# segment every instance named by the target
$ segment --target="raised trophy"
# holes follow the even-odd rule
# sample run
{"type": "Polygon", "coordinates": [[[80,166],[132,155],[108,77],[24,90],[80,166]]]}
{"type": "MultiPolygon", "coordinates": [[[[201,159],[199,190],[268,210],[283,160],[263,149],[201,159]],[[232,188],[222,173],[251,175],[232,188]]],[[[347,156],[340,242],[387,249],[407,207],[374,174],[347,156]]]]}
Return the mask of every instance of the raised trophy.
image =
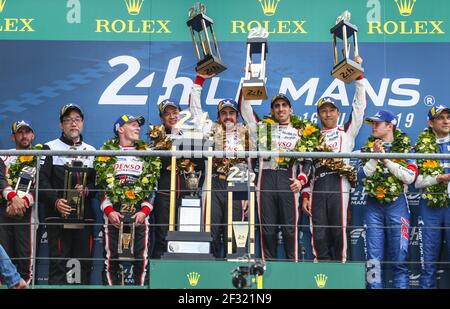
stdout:
{"type": "Polygon", "coordinates": [[[251,259],[254,255],[254,213],[255,189],[254,182],[255,174],[248,170],[248,166],[245,162],[240,162],[231,167],[227,177],[228,202],[227,221],[227,260],[237,260],[242,259],[246,256],[251,259]],[[233,221],[233,201],[237,200],[240,201],[245,200],[249,200],[249,222],[237,221],[233,221]],[[233,252],[233,234],[236,245],[236,252],[233,252]],[[249,244],[249,252],[246,252],[247,241],[249,244]],[[250,233],[250,238],[248,237],[250,233]]]}
{"type": "MultiPolygon", "coordinates": [[[[21,198],[28,194],[34,182],[34,181],[36,174],[36,168],[31,166],[26,166],[20,171],[19,176],[17,182],[15,186],[14,190],[19,197],[21,198]]],[[[22,218],[22,216],[9,214],[9,211],[7,207],[6,213],[9,217],[13,218],[18,219],[22,218]]],[[[12,206],[7,206],[10,207],[12,206]]]]}
{"type": "Polygon", "coordinates": [[[247,50],[245,74],[242,89],[244,99],[249,100],[262,100],[267,99],[267,92],[265,84],[266,74],[266,61],[268,49],[267,44],[267,38],[269,34],[265,28],[261,27],[262,28],[252,28],[247,39],[247,50]],[[260,61],[256,63],[257,55],[260,55],[260,61]]]}
{"type": "Polygon", "coordinates": [[[119,211],[123,218],[120,224],[119,232],[118,237],[118,258],[121,260],[130,260],[134,259],[134,251],[135,229],[135,224],[133,216],[136,212],[136,207],[132,204],[126,203],[122,204],[119,211]]]}
{"type": "MultiPolygon", "coordinates": [[[[83,161],[75,160],[69,162],[64,165],[65,172],[64,183],[64,191],[63,198],[67,200],[68,205],[71,207],[71,211],[69,215],[64,217],[65,222],[72,223],[79,223],[84,220],[85,200],[85,194],[77,191],[76,187],[80,185],[84,188],[86,188],[88,169],[83,163],[83,161]]],[[[83,225],[72,225],[68,224],[63,226],[66,228],[83,228],[83,225]]]]}
{"type": "Polygon", "coordinates": [[[187,24],[190,30],[198,62],[195,70],[200,74],[205,74],[207,75],[220,73],[226,69],[226,67],[221,60],[220,53],[213,27],[213,20],[205,15],[206,9],[205,5],[201,3],[196,3],[189,11],[189,19],[187,24]],[[213,52],[211,45],[211,38],[213,43],[215,52],[213,52]],[[201,57],[199,46],[201,47],[202,53],[201,57]]]}
{"type": "Polygon", "coordinates": [[[350,59],[350,46],[349,39],[353,36],[353,42],[354,60],[359,54],[357,36],[358,28],[349,22],[351,17],[350,11],[346,11],[336,19],[336,25],[329,30],[333,35],[334,62],[334,66],[331,73],[332,76],[347,83],[351,82],[360,76],[364,71],[361,65],[356,62],[352,59],[350,59]],[[342,47],[343,59],[339,61],[339,56],[337,38],[342,39],[342,47]]]}

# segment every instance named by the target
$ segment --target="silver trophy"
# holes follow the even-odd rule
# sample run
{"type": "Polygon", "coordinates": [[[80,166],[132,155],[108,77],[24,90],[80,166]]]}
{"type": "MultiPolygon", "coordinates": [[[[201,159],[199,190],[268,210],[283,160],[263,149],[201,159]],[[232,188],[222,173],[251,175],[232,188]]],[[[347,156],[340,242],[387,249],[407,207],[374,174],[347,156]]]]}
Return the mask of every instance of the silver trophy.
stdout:
{"type": "Polygon", "coordinates": [[[267,46],[267,41],[268,33],[266,29],[261,27],[262,28],[253,28],[249,33],[247,41],[247,51],[245,75],[242,87],[243,97],[247,100],[262,100],[267,99],[267,92],[265,84],[266,74],[266,61],[268,49],[267,46]],[[257,55],[260,55],[260,59],[259,63],[256,63],[257,55]]]}
{"type": "MultiPolygon", "coordinates": [[[[21,198],[28,194],[34,182],[36,174],[36,168],[31,166],[26,166],[20,171],[18,179],[16,184],[14,190],[19,197],[21,198]]],[[[6,215],[12,218],[16,219],[20,219],[24,216],[15,214],[10,214],[10,207],[12,206],[7,206],[6,213],[6,215]]]]}
{"type": "Polygon", "coordinates": [[[18,180],[14,189],[18,196],[21,198],[27,194],[28,194],[34,181],[36,174],[36,167],[26,166],[20,171],[18,180]]]}
{"type": "Polygon", "coordinates": [[[196,172],[194,171],[183,171],[183,175],[185,180],[187,190],[190,192],[190,196],[192,197],[196,197],[198,196],[198,192],[200,180],[202,173],[201,171],[196,172]]]}

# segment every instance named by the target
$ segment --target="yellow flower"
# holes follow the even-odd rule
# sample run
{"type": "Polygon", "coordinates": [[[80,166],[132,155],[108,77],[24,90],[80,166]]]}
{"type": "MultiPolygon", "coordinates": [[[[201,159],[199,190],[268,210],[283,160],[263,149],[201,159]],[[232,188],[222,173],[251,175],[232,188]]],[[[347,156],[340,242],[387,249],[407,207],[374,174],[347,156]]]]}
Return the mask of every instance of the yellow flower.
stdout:
{"type": "Polygon", "coordinates": [[[270,125],[274,125],[275,123],[275,121],[273,119],[269,118],[265,118],[264,120],[263,118],[263,122],[270,125]]]}
{"type": "Polygon", "coordinates": [[[436,168],[438,166],[438,162],[435,160],[427,160],[423,163],[423,167],[426,168],[436,168]]]}
{"type": "Polygon", "coordinates": [[[137,197],[136,196],[133,190],[128,190],[125,192],[125,196],[130,199],[133,200],[137,197]]]}
{"type": "Polygon", "coordinates": [[[34,157],[32,156],[19,156],[19,160],[21,163],[30,162],[32,161],[34,157]]]}
{"type": "Polygon", "coordinates": [[[369,149],[373,149],[374,143],[374,141],[370,142],[368,142],[367,146],[369,149]]]}
{"type": "Polygon", "coordinates": [[[9,185],[12,186],[13,185],[13,181],[12,180],[8,178],[7,180],[9,185]]]}
{"type": "Polygon", "coordinates": [[[100,156],[96,159],[100,162],[106,162],[110,160],[110,157],[108,156],[100,156]]]}
{"type": "MultiPolygon", "coordinates": [[[[283,163],[285,161],[285,157],[276,157],[275,160],[277,163],[283,163]]],[[[284,152],[284,150],[280,149],[278,149],[277,152],[284,152]]]]}
{"type": "Polygon", "coordinates": [[[143,177],[142,179],[142,183],[144,184],[148,184],[149,182],[148,178],[147,177],[143,177]]]}
{"type": "Polygon", "coordinates": [[[310,136],[312,134],[318,130],[313,126],[311,125],[307,125],[304,129],[303,132],[303,136],[306,137],[310,136]]]}
{"type": "Polygon", "coordinates": [[[106,180],[106,181],[108,184],[113,183],[114,179],[114,177],[108,177],[106,180]]]}
{"type": "Polygon", "coordinates": [[[376,198],[379,199],[383,199],[385,197],[386,189],[383,188],[379,186],[379,187],[376,188],[376,198]]]}

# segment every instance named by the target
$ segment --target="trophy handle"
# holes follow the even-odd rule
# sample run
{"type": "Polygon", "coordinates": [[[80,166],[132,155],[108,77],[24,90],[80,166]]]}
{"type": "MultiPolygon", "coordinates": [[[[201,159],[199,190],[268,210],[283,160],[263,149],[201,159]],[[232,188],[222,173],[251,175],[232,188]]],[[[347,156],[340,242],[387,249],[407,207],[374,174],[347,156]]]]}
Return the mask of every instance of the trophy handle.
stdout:
{"type": "Polygon", "coordinates": [[[357,38],[357,32],[354,32],[354,36],[353,34],[354,40],[354,58],[356,61],[356,59],[359,55],[358,43],[357,38]]]}
{"type": "Polygon", "coordinates": [[[120,224],[118,238],[118,251],[117,249],[118,254],[122,254],[123,252],[122,247],[123,243],[122,245],[123,229],[123,221],[121,221],[120,224]]]}
{"type": "Polygon", "coordinates": [[[85,196],[84,191],[86,187],[87,183],[87,172],[83,172],[83,177],[82,182],[83,192],[81,195],[81,207],[76,208],[79,210],[78,216],[78,219],[83,219],[84,217],[85,196]]]}

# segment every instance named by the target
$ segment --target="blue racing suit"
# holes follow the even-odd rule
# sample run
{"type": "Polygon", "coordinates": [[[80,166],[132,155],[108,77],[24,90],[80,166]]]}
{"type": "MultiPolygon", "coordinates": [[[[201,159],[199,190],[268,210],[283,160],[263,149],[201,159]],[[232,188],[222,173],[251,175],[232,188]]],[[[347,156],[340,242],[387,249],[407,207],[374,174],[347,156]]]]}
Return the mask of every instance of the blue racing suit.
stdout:
{"type": "MultiPolygon", "coordinates": [[[[381,273],[381,264],[384,260],[385,242],[385,238],[388,246],[389,261],[396,262],[392,264],[393,270],[393,286],[396,288],[409,288],[409,277],[407,265],[403,262],[407,261],[408,253],[410,217],[410,213],[407,200],[405,194],[402,192],[396,200],[388,204],[381,204],[376,198],[368,196],[364,216],[364,223],[366,230],[365,244],[366,248],[367,270],[367,280],[369,288],[383,288],[383,281],[381,273]]],[[[417,168],[413,160],[407,160],[408,164],[406,168],[388,159],[385,168],[385,174],[391,173],[398,179],[406,185],[413,183],[417,175],[417,168]]],[[[371,159],[361,166],[358,171],[358,176],[360,180],[365,177],[370,178],[375,172],[378,163],[383,164],[381,160],[371,159]]],[[[391,144],[384,144],[385,152],[390,152],[391,144]]]]}
{"type": "MultiPolygon", "coordinates": [[[[441,227],[450,227],[450,208],[446,205],[431,207],[427,205],[427,200],[421,197],[420,204],[419,232],[421,235],[421,264],[420,288],[436,288],[436,263],[439,257],[441,245],[442,231],[441,227]]],[[[427,176],[421,175],[419,169],[419,175],[415,183],[415,187],[419,189],[431,186],[437,184],[436,176],[427,176]]],[[[439,148],[438,153],[450,153],[450,135],[444,138],[436,138],[439,148]]],[[[450,229],[445,229],[445,235],[447,242],[447,249],[448,255],[450,258],[450,229]]],[[[444,173],[450,173],[450,160],[442,160],[441,164],[444,168],[444,173]]]]}

